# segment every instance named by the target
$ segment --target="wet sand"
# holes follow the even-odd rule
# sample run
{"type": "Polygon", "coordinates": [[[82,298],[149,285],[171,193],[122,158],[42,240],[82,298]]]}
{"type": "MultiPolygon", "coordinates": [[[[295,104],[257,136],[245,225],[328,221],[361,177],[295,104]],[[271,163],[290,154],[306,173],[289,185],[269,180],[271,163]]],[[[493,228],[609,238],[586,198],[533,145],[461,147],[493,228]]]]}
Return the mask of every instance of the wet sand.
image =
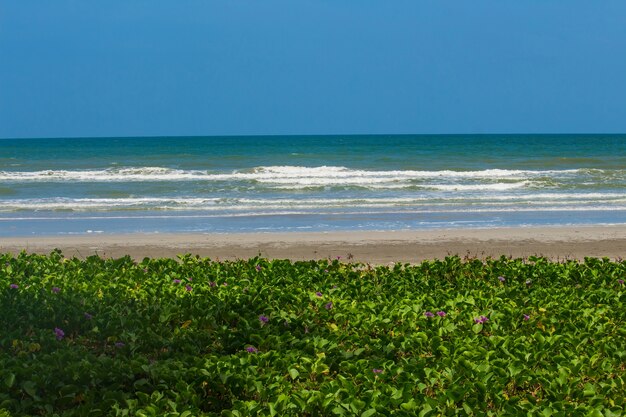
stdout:
{"type": "Polygon", "coordinates": [[[286,233],[216,234],[141,234],[119,235],[94,234],[75,236],[23,237],[0,238],[0,252],[18,253],[23,250],[38,253],[48,253],[57,248],[63,251],[65,256],[83,258],[92,255],[117,258],[127,255],[137,259],[148,257],[172,257],[188,253],[217,260],[231,260],[260,256],[275,259],[305,260],[340,257],[344,260],[367,263],[382,264],[393,262],[412,263],[453,255],[483,258],[506,256],[515,258],[536,255],[548,257],[554,260],[579,259],[586,257],[605,257],[616,259],[626,256],[626,226],[574,226],[568,227],[539,227],[480,229],[459,229],[419,231],[370,231],[286,233]]]}

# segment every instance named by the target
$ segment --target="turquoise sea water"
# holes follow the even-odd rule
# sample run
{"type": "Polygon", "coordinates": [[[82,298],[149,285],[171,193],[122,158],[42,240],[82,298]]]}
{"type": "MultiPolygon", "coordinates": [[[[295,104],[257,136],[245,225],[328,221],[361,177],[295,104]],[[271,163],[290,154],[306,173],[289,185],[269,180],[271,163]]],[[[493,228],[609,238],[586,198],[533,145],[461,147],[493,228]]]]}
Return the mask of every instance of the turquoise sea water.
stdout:
{"type": "Polygon", "coordinates": [[[138,232],[221,232],[368,230],[394,230],[439,228],[626,223],[626,135],[430,135],[352,136],[182,137],[134,138],[0,139],[0,236],[138,232]]]}

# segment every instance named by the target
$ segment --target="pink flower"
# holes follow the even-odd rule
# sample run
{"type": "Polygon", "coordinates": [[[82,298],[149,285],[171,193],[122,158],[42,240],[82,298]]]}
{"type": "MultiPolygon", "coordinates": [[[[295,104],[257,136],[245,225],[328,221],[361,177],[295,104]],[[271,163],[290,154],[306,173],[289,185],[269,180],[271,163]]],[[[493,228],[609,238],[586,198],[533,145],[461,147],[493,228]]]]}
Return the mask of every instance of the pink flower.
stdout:
{"type": "Polygon", "coordinates": [[[62,290],[58,287],[53,287],[51,290],[53,293],[57,294],[62,290]]]}
{"type": "Polygon", "coordinates": [[[54,331],[56,338],[56,339],[60,341],[61,340],[64,338],[65,334],[63,330],[59,328],[55,328],[54,331]]]}
{"type": "Polygon", "coordinates": [[[20,287],[16,284],[13,283],[8,286],[12,289],[17,289],[20,287]]]}
{"type": "Polygon", "coordinates": [[[444,317],[448,314],[444,311],[438,311],[436,314],[440,317],[444,317]]]}
{"type": "Polygon", "coordinates": [[[478,324],[482,324],[488,321],[489,321],[488,317],[481,315],[480,317],[474,318],[474,322],[478,324]]]}
{"type": "Polygon", "coordinates": [[[427,311],[423,314],[427,317],[434,317],[434,314],[432,312],[428,311],[427,311]]]}

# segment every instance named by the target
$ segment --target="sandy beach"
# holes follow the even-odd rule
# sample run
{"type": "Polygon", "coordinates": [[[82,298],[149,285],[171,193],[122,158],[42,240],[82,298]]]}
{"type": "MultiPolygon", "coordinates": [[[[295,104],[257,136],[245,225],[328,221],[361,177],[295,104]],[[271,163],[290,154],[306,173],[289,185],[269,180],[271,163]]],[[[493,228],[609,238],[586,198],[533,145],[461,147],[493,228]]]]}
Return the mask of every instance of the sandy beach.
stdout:
{"type": "Polygon", "coordinates": [[[97,234],[74,236],[0,238],[0,252],[18,253],[23,250],[38,253],[48,253],[56,248],[61,249],[66,256],[83,258],[95,254],[106,257],[119,257],[127,255],[139,259],[146,257],[174,257],[180,254],[190,253],[217,260],[230,260],[260,256],[277,259],[307,260],[339,257],[356,262],[383,264],[393,262],[416,262],[453,255],[483,258],[500,256],[521,257],[540,255],[556,260],[579,259],[586,257],[606,257],[615,259],[626,256],[626,226],[579,226],[575,227],[539,227],[484,229],[465,229],[418,231],[370,231],[302,233],[205,234],[145,234],[115,235],[97,234]]]}

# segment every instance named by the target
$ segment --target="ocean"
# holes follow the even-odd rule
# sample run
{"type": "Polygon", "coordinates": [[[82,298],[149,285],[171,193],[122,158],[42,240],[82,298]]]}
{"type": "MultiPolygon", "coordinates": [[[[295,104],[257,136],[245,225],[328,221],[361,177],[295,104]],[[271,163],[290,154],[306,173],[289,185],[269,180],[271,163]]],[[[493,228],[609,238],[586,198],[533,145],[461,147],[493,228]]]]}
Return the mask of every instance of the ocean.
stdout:
{"type": "Polygon", "coordinates": [[[358,230],[394,230],[626,224],[626,135],[340,135],[326,136],[182,137],[18,139],[0,139],[0,236],[31,236],[106,233],[220,233],[358,230]]]}

